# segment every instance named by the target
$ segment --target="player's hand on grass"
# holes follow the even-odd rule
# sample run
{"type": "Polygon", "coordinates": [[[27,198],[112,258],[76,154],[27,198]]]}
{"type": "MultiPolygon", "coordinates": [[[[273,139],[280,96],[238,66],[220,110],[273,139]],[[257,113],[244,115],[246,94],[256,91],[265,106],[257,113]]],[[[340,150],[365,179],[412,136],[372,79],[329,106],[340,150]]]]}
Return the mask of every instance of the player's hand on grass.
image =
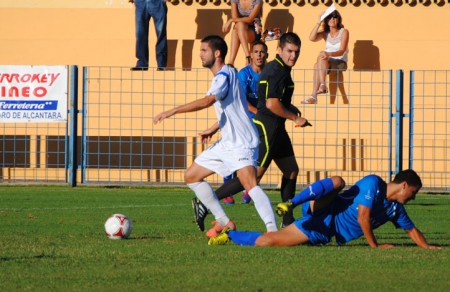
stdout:
{"type": "Polygon", "coordinates": [[[429,245],[426,247],[425,248],[427,249],[440,250],[443,248],[441,246],[429,245]]]}
{"type": "Polygon", "coordinates": [[[289,201],[290,202],[282,202],[277,205],[276,213],[281,217],[282,216],[283,216],[290,211],[293,207],[293,203],[289,201]]]}
{"type": "Polygon", "coordinates": [[[390,249],[395,247],[394,245],[390,244],[380,244],[382,245],[378,245],[377,248],[384,249],[390,249]]]}

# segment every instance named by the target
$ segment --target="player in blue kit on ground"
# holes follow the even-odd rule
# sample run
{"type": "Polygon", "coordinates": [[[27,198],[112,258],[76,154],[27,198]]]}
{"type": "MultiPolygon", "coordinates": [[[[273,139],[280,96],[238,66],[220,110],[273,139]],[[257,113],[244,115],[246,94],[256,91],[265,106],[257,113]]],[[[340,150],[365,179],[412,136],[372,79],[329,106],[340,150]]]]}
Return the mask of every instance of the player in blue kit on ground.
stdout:
{"type": "Polygon", "coordinates": [[[421,232],[408,216],[404,206],[407,202],[414,199],[422,185],[420,177],[412,170],[399,171],[392,182],[387,183],[378,176],[374,175],[368,175],[360,180],[348,190],[341,192],[345,185],[344,180],[338,176],[317,181],[294,197],[291,201],[278,204],[277,213],[281,215],[301,204],[303,216],[287,227],[277,232],[262,234],[255,232],[242,232],[224,230],[221,234],[210,239],[208,245],[222,245],[231,241],[240,245],[263,246],[291,246],[305,244],[317,245],[329,243],[334,236],[337,244],[341,245],[364,235],[369,245],[374,248],[393,248],[392,244],[378,244],[372,231],[390,220],[396,228],[402,228],[420,248],[440,249],[439,246],[429,245],[421,232]]]}

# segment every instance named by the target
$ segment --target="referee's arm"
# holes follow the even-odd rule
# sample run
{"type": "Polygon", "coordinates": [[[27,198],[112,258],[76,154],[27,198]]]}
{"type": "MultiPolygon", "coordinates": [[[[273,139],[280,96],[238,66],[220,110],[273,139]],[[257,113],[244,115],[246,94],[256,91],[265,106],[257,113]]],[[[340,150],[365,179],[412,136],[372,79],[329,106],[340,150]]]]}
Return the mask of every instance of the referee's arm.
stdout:
{"type": "Polygon", "coordinates": [[[278,98],[268,98],[266,101],[266,107],[273,113],[283,118],[288,119],[294,122],[296,125],[301,126],[305,126],[308,122],[308,121],[300,116],[295,114],[287,109],[279,100],[278,98]]]}

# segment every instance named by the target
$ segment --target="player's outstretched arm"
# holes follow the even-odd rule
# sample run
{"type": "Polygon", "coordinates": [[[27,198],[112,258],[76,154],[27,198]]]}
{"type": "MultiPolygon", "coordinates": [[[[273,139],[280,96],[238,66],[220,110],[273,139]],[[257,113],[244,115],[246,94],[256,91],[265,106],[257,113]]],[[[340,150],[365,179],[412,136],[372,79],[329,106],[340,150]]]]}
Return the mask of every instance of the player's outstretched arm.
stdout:
{"type": "Polygon", "coordinates": [[[394,246],[390,244],[386,244],[378,245],[377,241],[373,232],[373,231],[370,219],[371,209],[363,205],[359,204],[358,207],[358,222],[370,247],[375,248],[390,248],[394,247],[394,246]]]}
{"type": "Polygon", "coordinates": [[[443,249],[439,246],[429,245],[426,240],[421,231],[415,227],[410,230],[406,230],[406,232],[410,237],[417,245],[418,246],[422,248],[433,249],[443,249]]]}
{"type": "Polygon", "coordinates": [[[165,119],[177,114],[197,111],[210,107],[216,101],[214,95],[210,95],[186,104],[179,106],[163,112],[154,117],[153,122],[154,120],[154,124],[160,123],[161,122],[165,119]]]}

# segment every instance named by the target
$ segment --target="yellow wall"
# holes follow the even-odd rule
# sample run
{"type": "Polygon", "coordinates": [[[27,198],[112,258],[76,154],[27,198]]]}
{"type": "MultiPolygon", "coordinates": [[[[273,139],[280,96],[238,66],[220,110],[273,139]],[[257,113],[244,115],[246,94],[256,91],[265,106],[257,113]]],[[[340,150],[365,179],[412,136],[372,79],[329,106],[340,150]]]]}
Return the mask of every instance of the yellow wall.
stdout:
{"type": "MultiPolygon", "coordinates": [[[[0,64],[67,64],[111,66],[131,66],[135,64],[134,51],[134,7],[126,0],[1,0],[0,5],[0,64]]],[[[450,34],[446,32],[450,24],[450,5],[446,1],[404,0],[391,1],[343,0],[336,5],[343,16],[345,25],[350,31],[350,44],[349,69],[360,66],[367,67],[379,65],[380,69],[450,69],[450,34]]],[[[201,67],[198,56],[199,39],[210,32],[220,34],[220,26],[229,9],[229,5],[223,2],[219,4],[195,2],[191,3],[173,0],[169,3],[168,30],[170,56],[169,65],[177,67],[201,67]]],[[[311,68],[318,51],[324,48],[324,43],[313,43],[308,40],[309,33],[316,21],[318,15],[327,8],[327,1],[295,0],[299,5],[288,0],[272,4],[264,3],[263,20],[268,26],[276,25],[297,32],[304,40],[300,60],[296,68],[311,68]]],[[[236,62],[237,68],[244,64],[244,57],[241,51],[236,62]]],[[[268,42],[271,56],[275,54],[276,42],[268,42]]],[[[151,66],[156,66],[153,50],[150,57],[151,66]]],[[[152,26],[150,46],[154,46],[154,35],[152,26]]],[[[224,36],[229,44],[230,35],[224,36]]]]}

